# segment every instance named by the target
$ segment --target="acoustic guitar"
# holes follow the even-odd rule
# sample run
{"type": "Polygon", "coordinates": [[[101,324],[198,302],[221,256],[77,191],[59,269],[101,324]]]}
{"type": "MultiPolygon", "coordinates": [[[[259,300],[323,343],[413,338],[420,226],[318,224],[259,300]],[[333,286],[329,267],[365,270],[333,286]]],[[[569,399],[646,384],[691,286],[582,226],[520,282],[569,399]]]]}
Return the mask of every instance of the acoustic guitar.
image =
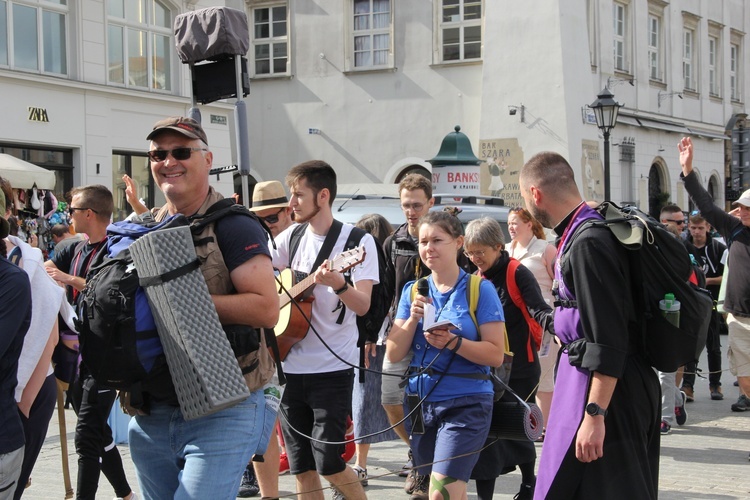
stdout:
{"type": "MultiPolygon", "coordinates": [[[[291,348],[305,337],[310,327],[313,297],[312,293],[304,293],[314,285],[314,272],[295,284],[293,271],[287,268],[283,270],[277,278],[277,291],[279,295],[280,309],[279,320],[274,329],[276,333],[279,352],[282,361],[286,358],[291,348]]],[[[343,273],[365,260],[366,253],[364,245],[341,253],[327,263],[328,269],[343,273]]]]}

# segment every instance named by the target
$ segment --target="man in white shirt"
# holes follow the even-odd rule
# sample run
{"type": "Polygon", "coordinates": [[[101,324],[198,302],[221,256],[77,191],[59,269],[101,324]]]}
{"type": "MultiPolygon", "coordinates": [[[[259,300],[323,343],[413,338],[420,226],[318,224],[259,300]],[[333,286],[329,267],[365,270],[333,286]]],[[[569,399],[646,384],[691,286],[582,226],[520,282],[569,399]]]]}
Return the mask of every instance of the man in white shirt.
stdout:
{"type": "MultiPolygon", "coordinates": [[[[323,161],[314,160],[297,165],[287,175],[286,182],[290,189],[290,205],[300,226],[293,226],[278,235],[276,240],[277,249],[272,252],[274,267],[281,269],[289,267],[299,276],[314,275],[312,310],[307,334],[290,349],[282,367],[288,380],[280,407],[282,426],[291,472],[296,476],[297,490],[306,499],[324,499],[319,474],[332,483],[337,493],[350,500],[360,500],[366,498],[356,473],[346,465],[341,455],[346,428],[346,417],[350,411],[354,372],[359,360],[357,344],[358,334],[355,316],[365,314],[370,306],[370,296],[373,284],[378,282],[378,259],[368,258],[350,270],[350,285],[343,273],[328,268],[329,261],[342,252],[353,226],[334,221],[331,208],[336,192],[336,174],[332,167],[323,161]],[[313,268],[328,235],[332,235],[340,232],[320,267],[313,268]],[[290,242],[295,231],[301,231],[299,244],[290,259],[290,242]]],[[[367,233],[361,241],[367,256],[377,256],[374,239],[367,233]]]]}

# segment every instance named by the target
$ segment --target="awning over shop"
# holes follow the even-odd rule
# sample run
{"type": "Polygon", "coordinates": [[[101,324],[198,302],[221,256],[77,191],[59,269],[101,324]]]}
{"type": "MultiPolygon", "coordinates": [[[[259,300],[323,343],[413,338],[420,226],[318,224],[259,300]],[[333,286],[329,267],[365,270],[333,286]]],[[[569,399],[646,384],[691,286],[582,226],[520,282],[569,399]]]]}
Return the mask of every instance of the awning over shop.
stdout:
{"type": "Polygon", "coordinates": [[[33,164],[4,153],[0,153],[0,176],[8,180],[13,188],[18,189],[31,189],[35,183],[37,188],[51,190],[55,188],[56,178],[53,172],[33,164]]]}
{"type": "Polygon", "coordinates": [[[639,127],[641,126],[640,122],[635,117],[625,116],[621,115],[623,114],[619,114],[617,118],[617,123],[620,124],[628,125],[632,126],[639,127]]]}
{"type": "Polygon", "coordinates": [[[644,128],[648,128],[670,132],[687,135],[691,133],[689,129],[684,126],[685,125],[665,121],[649,119],[640,117],[639,116],[638,120],[644,128]]]}
{"type": "Polygon", "coordinates": [[[727,140],[731,138],[723,134],[702,129],[694,128],[689,126],[688,129],[692,135],[697,135],[706,138],[722,140],[727,140]]]}

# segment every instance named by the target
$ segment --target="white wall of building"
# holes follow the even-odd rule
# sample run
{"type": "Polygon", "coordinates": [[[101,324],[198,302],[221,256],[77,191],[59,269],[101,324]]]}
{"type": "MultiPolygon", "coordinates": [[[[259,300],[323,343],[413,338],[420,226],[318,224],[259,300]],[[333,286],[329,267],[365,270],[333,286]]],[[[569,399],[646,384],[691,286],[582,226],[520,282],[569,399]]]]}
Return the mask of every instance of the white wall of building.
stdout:
{"type": "MultiPolygon", "coordinates": [[[[257,180],[282,179],[292,165],[314,158],[326,160],[336,169],[342,182],[392,182],[411,165],[430,166],[424,162],[436,155],[443,137],[459,124],[479,156],[496,141],[497,151],[507,156],[509,174],[539,150],[556,150],[568,158],[583,186],[601,182],[586,178],[588,154],[604,152],[599,130],[584,120],[586,106],[608,82],[625,115],[721,134],[733,114],[746,112],[745,99],[750,93],[748,66],[750,7],[745,0],[621,0],[628,9],[630,66],[626,72],[614,70],[612,0],[483,1],[482,61],[441,64],[437,53],[439,0],[392,0],[391,68],[366,71],[354,70],[348,45],[352,37],[351,8],[345,0],[174,0],[165,1],[176,14],[213,5],[226,5],[247,10],[252,27],[252,9],[259,6],[287,5],[289,35],[289,75],[253,79],[247,100],[252,174],[257,180]],[[684,11],[696,17],[698,92],[683,92],[681,50],[684,11]],[[649,9],[661,8],[664,28],[663,81],[650,81],[646,46],[649,9]],[[707,34],[720,26],[720,97],[709,96],[706,63],[708,57],[707,34]],[[729,46],[736,34],[741,34],[741,101],[729,100],[729,46]],[[509,115],[509,105],[524,112],[509,115]],[[681,91],[683,98],[663,95],[681,91]]],[[[108,85],[106,0],[82,0],[68,3],[68,77],[64,78],[0,67],[0,92],[4,119],[0,124],[0,143],[62,147],[74,150],[74,183],[112,183],[112,151],[138,152],[147,149],[145,138],[152,124],[165,116],[186,114],[190,106],[190,73],[174,54],[171,64],[172,90],[164,93],[108,85]],[[46,109],[50,122],[28,121],[30,106],[46,109]]],[[[661,164],[673,200],[685,208],[688,204],[681,188],[676,146],[681,133],[619,123],[611,135],[611,183],[613,199],[643,203],[651,164],[661,164]],[[635,162],[621,163],[619,146],[626,137],[635,139],[635,162]]],[[[220,102],[200,107],[217,166],[236,163],[232,103],[220,102]],[[226,117],[226,124],[211,123],[211,115],[226,117]]],[[[696,136],[696,165],[705,184],[713,174],[724,183],[725,157],[723,141],[696,136]]],[[[232,194],[231,176],[221,176],[220,191],[232,194]]],[[[252,74],[253,48],[248,57],[252,74]]]]}

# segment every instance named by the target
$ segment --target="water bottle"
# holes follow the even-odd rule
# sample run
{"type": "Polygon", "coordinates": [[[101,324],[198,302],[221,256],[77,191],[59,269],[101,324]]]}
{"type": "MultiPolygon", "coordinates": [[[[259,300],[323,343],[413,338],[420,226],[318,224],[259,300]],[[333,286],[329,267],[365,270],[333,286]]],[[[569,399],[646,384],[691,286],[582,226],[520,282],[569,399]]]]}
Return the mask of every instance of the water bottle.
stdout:
{"type": "Polygon", "coordinates": [[[280,404],[281,394],[280,387],[272,382],[268,382],[264,387],[264,394],[266,406],[276,414],[278,410],[280,404]]]}
{"type": "Polygon", "coordinates": [[[667,293],[662,301],[660,301],[659,306],[663,316],[673,325],[679,328],[680,324],[680,302],[675,299],[674,294],[667,293]]]}

